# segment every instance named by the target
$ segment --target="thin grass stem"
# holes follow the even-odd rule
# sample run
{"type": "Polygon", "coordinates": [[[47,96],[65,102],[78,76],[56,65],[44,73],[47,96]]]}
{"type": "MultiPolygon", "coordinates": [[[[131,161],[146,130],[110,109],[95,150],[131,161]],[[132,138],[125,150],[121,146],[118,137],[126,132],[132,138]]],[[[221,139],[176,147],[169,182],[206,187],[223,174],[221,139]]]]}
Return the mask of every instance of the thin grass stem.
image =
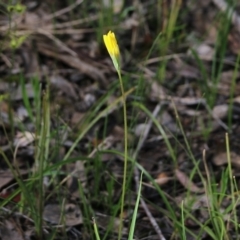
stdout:
{"type": "Polygon", "coordinates": [[[123,182],[121,199],[120,216],[120,221],[118,239],[120,240],[122,235],[123,221],[123,216],[124,206],[126,187],[127,176],[128,150],[128,134],[127,117],[126,98],[124,90],[123,82],[120,69],[117,70],[119,71],[117,71],[119,79],[122,96],[123,107],[124,123],[124,165],[123,182]]]}

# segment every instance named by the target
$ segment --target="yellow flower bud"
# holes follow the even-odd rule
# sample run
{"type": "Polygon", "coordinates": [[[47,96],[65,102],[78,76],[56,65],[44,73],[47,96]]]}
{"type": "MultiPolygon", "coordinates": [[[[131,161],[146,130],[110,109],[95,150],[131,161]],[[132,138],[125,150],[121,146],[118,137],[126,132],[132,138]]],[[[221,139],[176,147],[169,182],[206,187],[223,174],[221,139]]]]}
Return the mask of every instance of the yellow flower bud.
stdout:
{"type": "Polygon", "coordinates": [[[112,59],[114,65],[117,71],[119,67],[120,57],[120,53],[116,38],[114,33],[110,31],[109,31],[107,35],[103,35],[103,39],[106,47],[108,51],[110,56],[112,59]]]}

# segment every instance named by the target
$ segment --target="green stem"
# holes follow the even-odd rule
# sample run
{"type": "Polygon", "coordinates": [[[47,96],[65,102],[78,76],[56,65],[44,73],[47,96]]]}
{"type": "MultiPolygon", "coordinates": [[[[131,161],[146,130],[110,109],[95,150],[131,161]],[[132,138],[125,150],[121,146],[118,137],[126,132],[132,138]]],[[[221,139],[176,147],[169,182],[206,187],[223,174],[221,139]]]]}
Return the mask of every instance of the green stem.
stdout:
{"type": "Polygon", "coordinates": [[[126,99],[123,84],[120,68],[117,71],[120,83],[121,93],[122,93],[123,105],[124,124],[124,168],[123,181],[122,192],[121,201],[120,220],[119,231],[118,236],[118,240],[120,240],[122,235],[123,221],[123,217],[124,205],[125,197],[127,172],[127,168],[128,150],[128,138],[127,119],[127,114],[126,103],[126,99]]]}

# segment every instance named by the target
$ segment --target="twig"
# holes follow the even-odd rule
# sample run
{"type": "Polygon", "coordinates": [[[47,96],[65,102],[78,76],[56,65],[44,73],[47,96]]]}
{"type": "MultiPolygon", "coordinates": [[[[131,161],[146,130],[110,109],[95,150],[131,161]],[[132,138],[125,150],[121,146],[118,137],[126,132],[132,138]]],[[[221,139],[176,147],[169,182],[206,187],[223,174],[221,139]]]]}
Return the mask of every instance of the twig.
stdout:
{"type": "MultiPolygon", "coordinates": [[[[137,146],[135,153],[135,155],[137,155],[142,147],[148,136],[148,135],[153,123],[152,124],[152,120],[150,119],[147,124],[146,128],[145,128],[143,133],[137,146]]],[[[161,109],[161,104],[158,104],[155,108],[152,114],[153,118],[154,116],[155,118],[161,109]]]]}
{"type": "MultiPolygon", "coordinates": [[[[149,219],[150,222],[152,226],[156,232],[160,240],[165,240],[165,238],[162,233],[162,232],[157,223],[155,219],[152,215],[148,207],[143,198],[140,198],[141,205],[149,219]]],[[[137,156],[144,143],[146,140],[153,123],[152,124],[152,120],[150,119],[145,129],[144,130],[142,137],[141,137],[134,154],[134,158],[135,160],[137,156]]],[[[135,167],[134,170],[135,178],[136,190],[138,193],[139,185],[139,179],[140,179],[139,175],[139,171],[137,167],[135,167]]],[[[155,108],[152,114],[153,118],[154,116],[155,118],[161,109],[161,104],[159,103],[155,108]]]]}
{"type": "Polygon", "coordinates": [[[72,50],[65,44],[60,40],[52,35],[51,33],[43,29],[38,29],[37,32],[44,35],[56,43],[56,45],[64,51],[68,52],[71,56],[76,57],[77,57],[77,53],[72,50]]]}
{"type": "Polygon", "coordinates": [[[9,214],[12,214],[16,216],[22,217],[29,221],[29,222],[34,223],[34,221],[30,218],[27,216],[23,214],[18,212],[14,212],[4,207],[1,207],[0,210],[2,210],[9,214]]]}
{"type": "Polygon", "coordinates": [[[99,15],[91,15],[86,18],[80,19],[79,19],[67,22],[61,23],[52,24],[46,27],[49,29],[52,29],[67,28],[82,24],[87,23],[89,23],[91,21],[97,20],[99,19],[99,15]]]}
{"type": "Polygon", "coordinates": [[[53,18],[57,17],[73,10],[76,6],[80,5],[83,1],[84,0],[77,0],[76,2],[71,5],[56,12],[45,17],[46,20],[51,20],[53,18]]]}
{"type": "MultiPolygon", "coordinates": [[[[21,217],[27,220],[31,223],[34,224],[34,223],[33,219],[30,218],[24,214],[23,214],[19,212],[14,212],[4,207],[1,207],[0,210],[1,212],[1,210],[6,212],[6,213],[10,215],[11,214],[17,217],[21,217]]],[[[46,227],[43,227],[43,230],[45,234],[49,234],[48,229],[47,231],[46,227]]]]}

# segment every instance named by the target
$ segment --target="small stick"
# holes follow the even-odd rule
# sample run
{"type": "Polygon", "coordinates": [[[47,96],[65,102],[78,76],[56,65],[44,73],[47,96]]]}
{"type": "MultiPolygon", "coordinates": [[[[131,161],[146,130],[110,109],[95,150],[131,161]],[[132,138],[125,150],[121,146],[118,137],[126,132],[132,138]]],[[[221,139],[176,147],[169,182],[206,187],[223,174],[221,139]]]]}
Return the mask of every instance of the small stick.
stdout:
{"type": "MultiPolygon", "coordinates": [[[[150,222],[152,226],[156,232],[159,238],[159,240],[165,240],[165,238],[163,235],[161,230],[158,225],[156,220],[155,219],[152,215],[148,207],[143,198],[140,198],[141,205],[149,219],[150,222]]],[[[134,159],[135,159],[147,138],[148,135],[153,123],[151,119],[149,119],[147,126],[144,130],[143,135],[140,140],[137,147],[134,155],[134,159]]],[[[140,179],[139,175],[139,171],[137,167],[135,167],[134,170],[136,189],[137,193],[138,192],[139,186],[139,179],[140,179]]],[[[152,114],[154,118],[155,118],[161,109],[161,104],[159,103],[155,108],[152,114]]]]}
{"type": "Polygon", "coordinates": [[[46,20],[51,20],[52,18],[60,16],[66,13],[71,11],[76,7],[84,1],[82,0],[77,0],[76,2],[71,5],[56,12],[45,17],[46,20]]]}

